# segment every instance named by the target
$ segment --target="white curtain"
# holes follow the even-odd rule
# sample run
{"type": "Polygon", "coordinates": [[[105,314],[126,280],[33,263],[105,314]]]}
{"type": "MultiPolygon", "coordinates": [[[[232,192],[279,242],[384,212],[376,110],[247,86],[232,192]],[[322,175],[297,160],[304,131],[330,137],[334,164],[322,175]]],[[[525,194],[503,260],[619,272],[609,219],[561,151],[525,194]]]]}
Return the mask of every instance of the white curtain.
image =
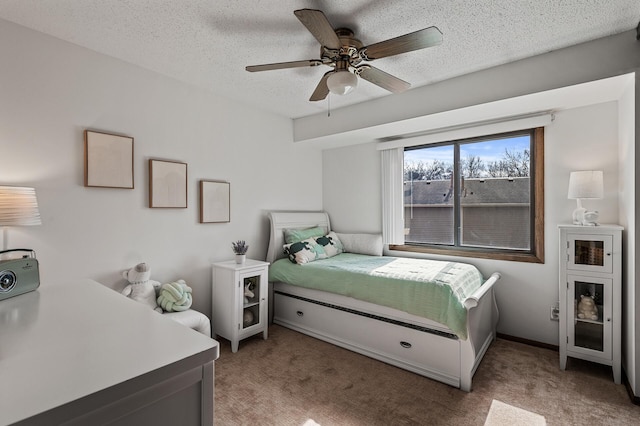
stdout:
{"type": "Polygon", "coordinates": [[[404,177],[403,166],[404,148],[395,148],[381,151],[382,166],[382,198],[383,244],[404,244],[404,220],[403,177],[404,177]]]}

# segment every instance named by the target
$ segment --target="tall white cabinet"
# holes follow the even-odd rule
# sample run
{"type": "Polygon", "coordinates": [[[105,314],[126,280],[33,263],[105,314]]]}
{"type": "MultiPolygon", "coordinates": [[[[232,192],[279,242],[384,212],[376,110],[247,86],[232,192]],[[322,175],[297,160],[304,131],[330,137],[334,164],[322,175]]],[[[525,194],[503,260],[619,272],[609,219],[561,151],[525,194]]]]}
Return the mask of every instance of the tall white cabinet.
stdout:
{"type": "Polygon", "coordinates": [[[578,225],[559,225],[560,254],[559,283],[560,309],[559,323],[560,329],[560,369],[565,370],[568,356],[612,366],[615,384],[621,383],[621,311],[622,227],[617,225],[582,226],[578,225]]]}
{"type": "Polygon", "coordinates": [[[232,353],[237,352],[240,340],[262,332],[265,340],[268,336],[268,262],[247,259],[244,264],[238,264],[234,261],[219,262],[212,265],[212,314],[213,338],[220,336],[228,339],[231,343],[232,353]],[[245,296],[245,289],[253,295],[245,296]]]}

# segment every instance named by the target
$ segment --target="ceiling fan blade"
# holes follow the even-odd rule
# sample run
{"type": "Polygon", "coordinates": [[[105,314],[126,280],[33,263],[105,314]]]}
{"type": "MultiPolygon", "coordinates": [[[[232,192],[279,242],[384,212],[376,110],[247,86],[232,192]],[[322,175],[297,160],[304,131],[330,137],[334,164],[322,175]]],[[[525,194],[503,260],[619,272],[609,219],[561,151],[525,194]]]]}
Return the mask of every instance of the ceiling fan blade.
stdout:
{"type": "Polygon", "coordinates": [[[306,27],[322,46],[332,49],[339,49],[341,45],[340,41],[334,30],[323,12],[319,10],[307,9],[300,9],[293,12],[300,21],[306,27]]]}
{"type": "Polygon", "coordinates": [[[246,71],[253,72],[273,70],[282,69],[302,67],[311,67],[321,65],[324,63],[320,60],[314,60],[305,60],[286,62],[276,63],[257,65],[247,66],[245,67],[246,71]]]}
{"type": "Polygon", "coordinates": [[[360,49],[360,56],[365,60],[372,60],[400,54],[429,47],[435,46],[441,44],[443,40],[443,35],[437,27],[433,26],[418,31],[367,46],[360,49]]]}
{"type": "Polygon", "coordinates": [[[391,92],[398,93],[405,91],[410,88],[411,84],[370,65],[365,65],[356,68],[356,72],[359,76],[368,81],[391,92]]]}
{"type": "Polygon", "coordinates": [[[327,80],[330,75],[336,71],[332,70],[324,74],[322,78],[315,89],[309,100],[312,101],[319,101],[325,99],[329,93],[329,89],[327,85],[327,80]]]}

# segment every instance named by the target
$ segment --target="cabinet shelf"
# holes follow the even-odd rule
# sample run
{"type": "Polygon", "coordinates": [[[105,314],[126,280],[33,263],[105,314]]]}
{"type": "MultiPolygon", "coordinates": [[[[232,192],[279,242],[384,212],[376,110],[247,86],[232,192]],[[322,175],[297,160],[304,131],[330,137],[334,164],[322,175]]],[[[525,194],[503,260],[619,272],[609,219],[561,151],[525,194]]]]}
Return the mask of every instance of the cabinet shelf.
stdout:
{"type": "Polygon", "coordinates": [[[594,320],[586,319],[575,318],[575,322],[578,323],[585,323],[594,324],[603,325],[604,323],[600,317],[598,320],[594,320]]]}

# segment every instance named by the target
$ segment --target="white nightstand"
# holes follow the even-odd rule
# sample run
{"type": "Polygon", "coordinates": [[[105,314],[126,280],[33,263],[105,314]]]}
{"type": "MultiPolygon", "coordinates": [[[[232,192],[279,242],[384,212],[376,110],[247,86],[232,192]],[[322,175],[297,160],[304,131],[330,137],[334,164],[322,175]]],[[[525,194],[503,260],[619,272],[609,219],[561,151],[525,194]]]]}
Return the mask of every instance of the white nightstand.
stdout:
{"type": "Polygon", "coordinates": [[[213,337],[222,336],[231,342],[232,352],[237,352],[239,340],[262,332],[265,340],[268,336],[268,262],[247,259],[243,264],[237,264],[234,260],[212,264],[212,307],[213,337]],[[245,287],[249,287],[254,297],[244,297],[245,287]]]}

